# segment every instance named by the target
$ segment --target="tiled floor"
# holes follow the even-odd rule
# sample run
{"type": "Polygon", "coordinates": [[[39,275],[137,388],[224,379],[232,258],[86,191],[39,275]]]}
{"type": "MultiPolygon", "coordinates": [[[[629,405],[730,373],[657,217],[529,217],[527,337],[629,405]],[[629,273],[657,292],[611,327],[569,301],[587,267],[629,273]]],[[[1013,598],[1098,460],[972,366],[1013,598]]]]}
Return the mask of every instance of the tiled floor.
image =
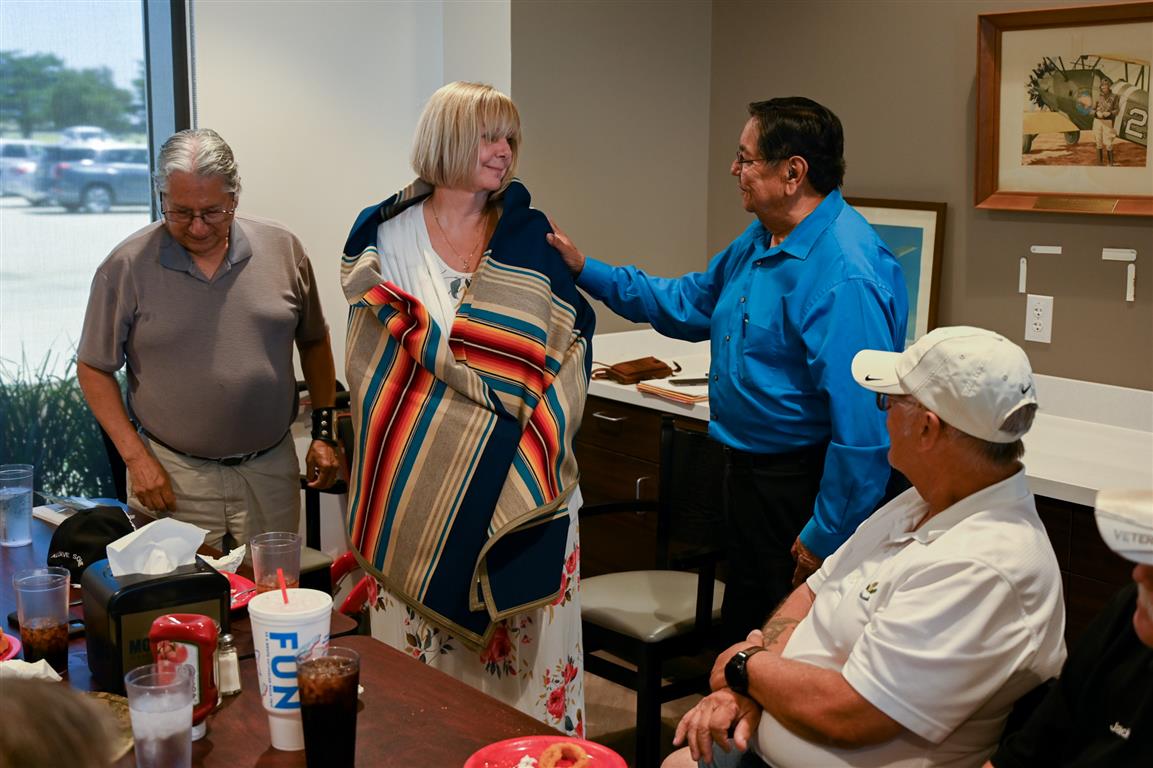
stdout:
{"type": "MultiPolygon", "coordinates": [[[[633,768],[656,768],[656,766],[634,766],[635,712],[635,695],[633,691],[591,674],[585,673],[586,737],[618,752],[633,768]]],[[[677,721],[702,697],[694,695],[666,703],[662,708],[662,757],[673,751],[672,740],[677,721]]]]}

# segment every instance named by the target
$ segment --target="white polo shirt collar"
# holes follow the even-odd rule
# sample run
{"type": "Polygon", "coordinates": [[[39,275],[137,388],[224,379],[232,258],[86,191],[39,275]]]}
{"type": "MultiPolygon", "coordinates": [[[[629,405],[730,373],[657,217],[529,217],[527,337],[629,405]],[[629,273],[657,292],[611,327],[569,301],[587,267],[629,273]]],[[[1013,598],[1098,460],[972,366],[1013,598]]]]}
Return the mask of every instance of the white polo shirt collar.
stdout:
{"type": "Polygon", "coordinates": [[[929,519],[917,530],[911,530],[923,516],[925,508],[924,503],[915,505],[894,522],[891,538],[895,543],[914,540],[924,545],[929,544],[948,531],[959,522],[975,512],[996,507],[1010,506],[1027,497],[1030,493],[1024,467],[1008,478],[974,493],[961,500],[929,519]]]}

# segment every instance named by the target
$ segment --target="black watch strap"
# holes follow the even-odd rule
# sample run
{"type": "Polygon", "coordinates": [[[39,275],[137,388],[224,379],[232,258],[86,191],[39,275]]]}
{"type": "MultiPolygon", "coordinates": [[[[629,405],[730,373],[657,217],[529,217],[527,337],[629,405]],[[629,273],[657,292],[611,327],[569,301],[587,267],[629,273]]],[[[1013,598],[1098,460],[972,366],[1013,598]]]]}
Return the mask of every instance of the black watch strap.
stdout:
{"type": "Polygon", "coordinates": [[[751,646],[743,650],[737,652],[726,664],[724,671],[727,685],[736,693],[747,696],[749,684],[747,664],[750,657],[766,649],[762,646],[751,646]]]}
{"type": "Polygon", "coordinates": [[[333,446],[337,444],[335,433],[335,408],[317,408],[312,410],[312,427],[311,436],[313,440],[319,440],[333,446]]]}

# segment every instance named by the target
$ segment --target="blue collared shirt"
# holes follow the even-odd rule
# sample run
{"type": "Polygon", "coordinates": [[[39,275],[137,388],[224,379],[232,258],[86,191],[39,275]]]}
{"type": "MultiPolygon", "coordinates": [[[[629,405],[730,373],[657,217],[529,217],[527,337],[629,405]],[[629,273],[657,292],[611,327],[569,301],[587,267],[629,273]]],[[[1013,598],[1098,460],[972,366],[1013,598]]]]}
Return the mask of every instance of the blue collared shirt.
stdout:
{"type": "Polygon", "coordinates": [[[629,320],[648,323],[665,336],[693,341],[712,340],[709,389],[710,435],[725,445],[755,453],[779,453],[828,441],[824,472],[813,516],[801,534],[801,541],[820,558],[832,553],[872,511],[883,494],[889,475],[884,414],[875,408],[873,394],[855,384],[849,370],[853,356],[862,349],[903,350],[909,307],[900,265],[864,218],[845,203],[839,191],[834,191],[778,245],[770,248],[771,234],[757,220],[711,261],[706,271],[675,278],[652,277],[633,267],[616,267],[588,258],[577,284],[629,320]]]}

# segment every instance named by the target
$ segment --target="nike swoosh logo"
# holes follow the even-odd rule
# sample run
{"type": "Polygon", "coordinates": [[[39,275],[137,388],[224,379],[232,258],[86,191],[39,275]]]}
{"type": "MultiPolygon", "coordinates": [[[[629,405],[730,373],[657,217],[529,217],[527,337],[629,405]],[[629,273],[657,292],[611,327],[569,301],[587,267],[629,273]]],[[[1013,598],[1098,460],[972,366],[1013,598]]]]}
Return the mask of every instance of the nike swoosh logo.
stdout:
{"type": "Polygon", "coordinates": [[[1022,395],[1027,394],[1032,387],[1031,383],[1030,385],[1025,385],[1020,388],[1020,391],[1022,395]]]}
{"type": "Polygon", "coordinates": [[[878,381],[882,380],[883,377],[872,377],[868,375],[865,376],[865,381],[868,382],[874,381],[878,381]]]}

